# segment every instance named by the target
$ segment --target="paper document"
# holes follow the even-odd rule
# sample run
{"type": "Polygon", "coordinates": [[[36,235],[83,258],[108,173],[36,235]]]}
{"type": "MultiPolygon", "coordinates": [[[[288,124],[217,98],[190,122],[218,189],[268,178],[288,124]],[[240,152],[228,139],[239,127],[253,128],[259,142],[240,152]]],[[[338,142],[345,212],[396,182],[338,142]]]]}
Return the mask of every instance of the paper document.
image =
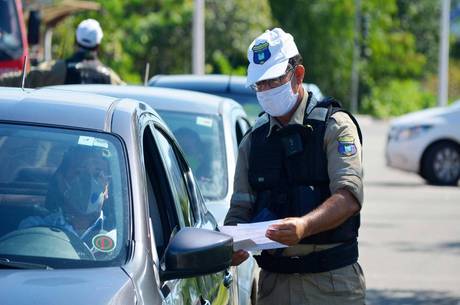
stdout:
{"type": "Polygon", "coordinates": [[[288,246],[271,240],[265,236],[267,229],[271,224],[275,224],[280,222],[280,220],[275,220],[271,221],[243,224],[239,224],[236,226],[223,226],[219,227],[220,231],[233,237],[234,243],[234,250],[236,251],[242,249],[248,251],[268,250],[269,249],[284,248],[288,246]]]}

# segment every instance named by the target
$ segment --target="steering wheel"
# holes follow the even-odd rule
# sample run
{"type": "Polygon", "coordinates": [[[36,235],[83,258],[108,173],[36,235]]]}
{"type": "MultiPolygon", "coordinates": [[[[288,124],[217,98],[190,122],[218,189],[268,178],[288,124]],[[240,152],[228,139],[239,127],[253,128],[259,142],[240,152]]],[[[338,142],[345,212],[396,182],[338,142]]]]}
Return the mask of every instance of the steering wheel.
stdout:
{"type": "Polygon", "coordinates": [[[28,228],[16,230],[7,234],[0,239],[0,247],[3,253],[7,254],[33,256],[54,257],[69,259],[96,260],[93,254],[87,245],[74,233],[66,229],[59,227],[41,225],[28,228]]]}

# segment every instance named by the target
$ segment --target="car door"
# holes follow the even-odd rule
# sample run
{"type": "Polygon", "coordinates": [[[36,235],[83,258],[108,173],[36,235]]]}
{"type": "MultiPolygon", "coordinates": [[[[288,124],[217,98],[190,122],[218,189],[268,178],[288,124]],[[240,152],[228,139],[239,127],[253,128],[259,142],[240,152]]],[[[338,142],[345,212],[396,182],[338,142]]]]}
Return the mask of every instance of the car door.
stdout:
{"type": "MultiPolygon", "coordinates": [[[[199,206],[198,198],[191,187],[190,183],[193,176],[189,175],[190,170],[175,141],[170,134],[161,124],[151,124],[149,128],[155,141],[164,171],[163,177],[149,177],[150,183],[156,183],[151,180],[158,180],[162,179],[167,181],[169,204],[169,210],[165,211],[159,213],[162,225],[165,230],[160,238],[163,239],[163,245],[167,244],[167,236],[170,231],[170,236],[182,228],[187,227],[194,227],[211,229],[215,229],[216,225],[215,221],[205,213],[203,208],[199,206]]],[[[209,275],[184,279],[170,280],[162,283],[162,290],[166,304],[182,304],[186,305],[207,304],[236,304],[231,296],[233,292],[231,284],[231,274],[225,271],[209,275]]],[[[157,252],[162,253],[163,249],[158,249],[158,242],[157,244],[157,252]]]]}

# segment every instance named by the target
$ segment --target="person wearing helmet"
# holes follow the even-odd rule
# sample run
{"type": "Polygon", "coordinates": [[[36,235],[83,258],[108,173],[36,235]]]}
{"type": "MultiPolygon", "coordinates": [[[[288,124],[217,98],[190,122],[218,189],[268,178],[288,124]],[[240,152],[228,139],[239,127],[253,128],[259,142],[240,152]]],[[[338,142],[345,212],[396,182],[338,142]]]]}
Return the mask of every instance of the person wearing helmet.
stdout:
{"type": "Polygon", "coordinates": [[[94,236],[107,231],[104,225],[105,217],[103,210],[104,205],[109,198],[109,186],[110,182],[109,165],[107,158],[103,149],[81,146],[71,147],[67,152],[66,152],[60,165],[53,176],[50,182],[46,199],[45,206],[48,210],[49,214],[43,217],[37,216],[32,216],[25,219],[19,224],[19,229],[23,229],[38,226],[47,226],[59,228],[77,236],[87,245],[89,249],[93,249],[92,241],[94,236]]]}
{"type": "MultiPolygon", "coordinates": [[[[98,21],[91,19],[86,19],[79,24],[76,30],[75,43],[76,41],[76,50],[73,55],[66,59],[42,63],[37,67],[33,67],[26,77],[25,87],[32,88],[54,85],[71,84],[125,84],[116,73],[108,67],[102,64],[98,58],[98,52],[101,41],[103,37],[103,32],[98,21]]],[[[0,86],[7,86],[14,87],[21,86],[22,76],[21,72],[12,72],[0,75],[0,86]]]]}
{"type": "MultiPolygon", "coordinates": [[[[361,148],[362,139],[358,123],[353,116],[341,107],[340,103],[332,98],[317,101],[313,94],[304,90],[302,83],[307,71],[292,36],[279,28],[267,31],[256,38],[248,48],[249,61],[247,83],[256,92],[258,100],[265,113],[259,117],[254,125],[240,143],[230,208],[224,221],[225,225],[251,222],[276,221],[266,229],[265,236],[288,247],[280,249],[267,249],[254,257],[261,268],[257,301],[257,305],[288,304],[343,304],[365,304],[365,278],[358,262],[358,233],[363,195],[361,148]]],[[[236,266],[249,257],[249,253],[242,250],[234,253],[232,261],[236,266]]]]}

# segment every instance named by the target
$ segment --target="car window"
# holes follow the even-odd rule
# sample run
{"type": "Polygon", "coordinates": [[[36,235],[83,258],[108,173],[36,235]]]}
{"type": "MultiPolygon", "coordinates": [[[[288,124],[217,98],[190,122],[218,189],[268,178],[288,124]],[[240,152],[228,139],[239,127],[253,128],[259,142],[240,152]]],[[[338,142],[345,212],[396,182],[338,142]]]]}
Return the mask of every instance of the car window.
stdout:
{"type": "Polygon", "coordinates": [[[15,6],[13,1],[5,0],[0,0],[0,60],[5,60],[17,58],[21,53],[23,48],[22,44],[20,28],[18,18],[18,14],[15,6]]]}
{"type": "Polygon", "coordinates": [[[57,269],[78,266],[122,265],[126,257],[126,243],[129,220],[128,213],[129,202],[126,166],[121,141],[109,134],[75,130],[6,124],[0,124],[0,257],[11,257],[15,260],[47,264],[57,269]]]}
{"type": "Polygon", "coordinates": [[[216,200],[224,198],[228,192],[227,179],[227,168],[224,139],[222,120],[218,116],[189,113],[165,111],[158,111],[173,132],[185,154],[186,159],[191,168],[204,197],[209,200],[216,200]]]}
{"type": "Polygon", "coordinates": [[[238,147],[243,137],[244,133],[239,122],[237,120],[235,123],[235,131],[237,143],[238,147]]]}
{"type": "Polygon", "coordinates": [[[181,167],[172,144],[165,136],[162,132],[156,129],[155,133],[156,133],[158,147],[163,158],[164,165],[167,170],[167,174],[173,194],[174,203],[178,212],[179,223],[181,227],[192,226],[194,222],[193,221],[191,202],[184,178],[184,174],[181,167]]]}

